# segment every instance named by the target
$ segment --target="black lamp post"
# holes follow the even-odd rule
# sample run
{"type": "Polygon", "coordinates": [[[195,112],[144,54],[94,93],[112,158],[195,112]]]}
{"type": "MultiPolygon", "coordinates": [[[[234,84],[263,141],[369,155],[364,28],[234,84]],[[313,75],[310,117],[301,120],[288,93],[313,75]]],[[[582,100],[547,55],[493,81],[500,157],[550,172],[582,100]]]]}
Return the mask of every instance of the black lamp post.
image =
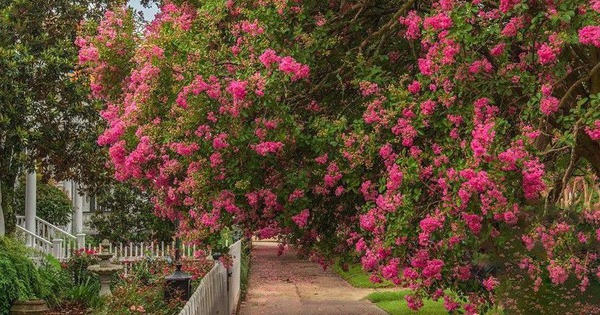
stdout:
{"type": "MultiPolygon", "coordinates": [[[[182,264],[181,260],[180,247],[180,240],[177,235],[175,243],[175,264],[176,268],[174,272],[170,275],[165,278],[166,281],[165,284],[164,296],[165,300],[169,301],[175,298],[179,298],[186,301],[190,299],[191,293],[191,276],[181,270],[182,264]]],[[[178,225],[178,220],[176,220],[176,225],[178,225]]]]}

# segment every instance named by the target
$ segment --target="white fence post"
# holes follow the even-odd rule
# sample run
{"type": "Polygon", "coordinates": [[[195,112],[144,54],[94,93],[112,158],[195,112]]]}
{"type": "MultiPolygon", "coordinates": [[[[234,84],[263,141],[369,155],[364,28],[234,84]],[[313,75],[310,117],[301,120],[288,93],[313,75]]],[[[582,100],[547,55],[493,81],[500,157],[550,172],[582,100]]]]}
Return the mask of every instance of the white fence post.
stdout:
{"type": "Polygon", "coordinates": [[[228,315],[235,314],[240,296],[241,247],[241,240],[228,247],[233,260],[233,264],[228,271],[221,262],[216,262],[212,269],[205,275],[200,284],[179,314],[180,315],[228,315]]]}
{"type": "Polygon", "coordinates": [[[53,239],[52,244],[53,242],[52,248],[53,246],[53,254],[56,258],[60,260],[64,258],[63,247],[63,239],[55,238],[57,239],[53,239]]]}
{"type": "Polygon", "coordinates": [[[77,239],[77,243],[78,249],[84,248],[85,250],[85,238],[86,234],[80,233],[76,235],[77,239]]]}

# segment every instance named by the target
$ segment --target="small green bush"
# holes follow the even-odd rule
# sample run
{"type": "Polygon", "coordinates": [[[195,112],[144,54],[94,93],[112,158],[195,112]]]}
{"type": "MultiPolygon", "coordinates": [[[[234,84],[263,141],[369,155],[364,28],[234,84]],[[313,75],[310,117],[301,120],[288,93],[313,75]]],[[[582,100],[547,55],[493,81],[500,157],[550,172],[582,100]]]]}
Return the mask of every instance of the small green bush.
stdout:
{"type": "Polygon", "coordinates": [[[70,301],[92,308],[101,308],[103,304],[103,299],[99,296],[100,286],[98,279],[90,277],[84,278],[80,284],[76,284],[70,288],[65,292],[64,299],[70,301]]]}
{"type": "Polygon", "coordinates": [[[97,264],[99,260],[94,254],[92,250],[79,249],[73,253],[73,256],[66,262],[66,267],[72,278],[75,285],[81,285],[88,282],[90,278],[96,279],[98,277],[87,269],[91,265],[97,264]]]}

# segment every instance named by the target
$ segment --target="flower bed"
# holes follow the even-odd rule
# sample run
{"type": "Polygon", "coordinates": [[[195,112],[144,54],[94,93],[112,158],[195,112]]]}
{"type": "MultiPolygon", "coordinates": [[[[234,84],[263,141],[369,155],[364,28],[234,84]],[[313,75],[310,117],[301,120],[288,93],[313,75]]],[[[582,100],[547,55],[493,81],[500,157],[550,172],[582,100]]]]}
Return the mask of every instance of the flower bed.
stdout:
{"type": "MultiPolygon", "coordinates": [[[[172,273],[175,268],[171,262],[154,258],[149,258],[133,261],[124,261],[125,269],[114,277],[112,287],[113,296],[106,298],[98,298],[99,286],[98,279],[87,271],[87,266],[95,262],[90,253],[82,251],[77,253],[70,261],[64,264],[65,270],[72,274],[73,286],[66,291],[60,304],[54,307],[48,315],[75,315],[88,314],[92,315],[115,314],[152,314],[163,315],[178,314],[181,308],[185,305],[185,301],[176,299],[169,302],[164,301],[164,289],[165,277],[172,273]]],[[[188,259],[183,261],[182,270],[192,276],[192,289],[195,290],[203,276],[212,268],[214,262],[204,259],[188,259]]]]}

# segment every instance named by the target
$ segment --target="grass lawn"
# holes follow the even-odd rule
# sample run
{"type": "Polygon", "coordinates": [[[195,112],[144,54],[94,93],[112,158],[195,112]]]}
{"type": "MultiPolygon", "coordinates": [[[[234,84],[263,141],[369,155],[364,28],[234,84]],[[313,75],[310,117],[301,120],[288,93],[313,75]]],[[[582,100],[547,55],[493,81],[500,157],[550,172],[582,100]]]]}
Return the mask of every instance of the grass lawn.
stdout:
{"type": "Polygon", "coordinates": [[[448,313],[443,306],[442,298],[438,301],[424,300],[424,306],[417,312],[412,311],[407,305],[404,296],[410,293],[410,290],[404,289],[403,290],[390,292],[375,292],[368,295],[367,299],[376,304],[380,308],[392,315],[406,315],[410,314],[433,315],[447,315],[448,313]]]}
{"type": "Polygon", "coordinates": [[[369,279],[369,274],[362,270],[361,264],[350,264],[347,272],[342,270],[340,263],[336,261],[332,269],[344,279],[354,287],[361,288],[387,288],[394,287],[394,284],[388,281],[385,281],[381,283],[372,283],[369,279]]]}

